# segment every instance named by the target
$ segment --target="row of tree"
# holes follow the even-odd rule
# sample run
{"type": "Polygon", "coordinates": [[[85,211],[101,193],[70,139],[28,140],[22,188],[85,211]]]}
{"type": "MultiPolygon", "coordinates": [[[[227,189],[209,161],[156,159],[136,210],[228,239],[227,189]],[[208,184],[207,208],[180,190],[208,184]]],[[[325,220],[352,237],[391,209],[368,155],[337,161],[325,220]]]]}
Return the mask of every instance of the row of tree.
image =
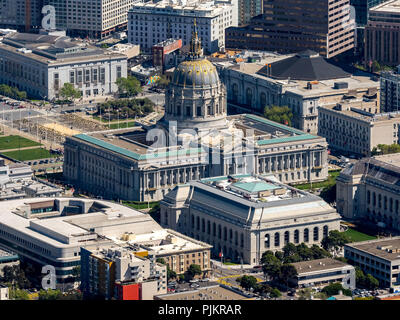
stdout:
{"type": "Polygon", "coordinates": [[[270,106],[272,107],[267,106],[264,110],[264,117],[272,121],[280,123],[286,125],[291,126],[292,122],[293,114],[291,110],[288,106],[270,106]]]}
{"type": "Polygon", "coordinates": [[[240,285],[243,288],[248,291],[252,290],[253,292],[262,294],[267,295],[272,298],[277,298],[281,296],[281,292],[276,288],[274,288],[264,283],[258,283],[257,280],[254,276],[248,275],[243,275],[242,277],[238,277],[236,280],[240,285]]]}
{"type": "Polygon", "coordinates": [[[136,116],[145,116],[150,113],[154,111],[154,104],[151,100],[147,98],[141,99],[123,99],[113,100],[98,104],[97,112],[94,114],[97,116],[110,114],[113,119],[119,116],[120,119],[132,118],[136,116]]]}
{"type": "Polygon", "coordinates": [[[27,93],[24,91],[17,90],[19,89],[15,87],[11,87],[5,84],[0,84],[0,95],[6,96],[11,98],[14,99],[21,100],[25,100],[27,97],[27,93]]]}
{"type": "Polygon", "coordinates": [[[374,155],[381,155],[386,154],[399,153],[400,151],[400,145],[395,143],[394,144],[388,145],[383,144],[379,144],[375,147],[372,149],[371,154],[374,155]]]}

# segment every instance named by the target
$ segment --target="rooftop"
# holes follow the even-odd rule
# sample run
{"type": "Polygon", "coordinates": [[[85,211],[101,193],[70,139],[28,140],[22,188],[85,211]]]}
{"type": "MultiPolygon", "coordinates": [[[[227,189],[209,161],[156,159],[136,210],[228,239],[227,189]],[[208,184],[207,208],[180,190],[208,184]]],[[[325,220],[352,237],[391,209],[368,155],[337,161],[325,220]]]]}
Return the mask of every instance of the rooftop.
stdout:
{"type": "Polygon", "coordinates": [[[346,244],[345,247],[349,247],[354,248],[378,257],[389,261],[393,261],[397,260],[400,261],[400,237],[394,237],[392,238],[388,238],[373,240],[359,242],[346,244]]]}
{"type": "Polygon", "coordinates": [[[400,0],[394,0],[392,1],[387,1],[369,9],[369,10],[371,13],[382,12],[387,12],[393,14],[399,14],[400,12],[400,0]]]}
{"type": "Polygon", "coordinates": [[[340,268],[342,268],[346,266],[350,266],[350,265],[340,261],[334,259],[328,258],[322,258],[324,259],[319,259],[294,263],[292,263],[293,265],[296,269],[298,273],[299,274],[315,272],[325,270],[340,268]]]}

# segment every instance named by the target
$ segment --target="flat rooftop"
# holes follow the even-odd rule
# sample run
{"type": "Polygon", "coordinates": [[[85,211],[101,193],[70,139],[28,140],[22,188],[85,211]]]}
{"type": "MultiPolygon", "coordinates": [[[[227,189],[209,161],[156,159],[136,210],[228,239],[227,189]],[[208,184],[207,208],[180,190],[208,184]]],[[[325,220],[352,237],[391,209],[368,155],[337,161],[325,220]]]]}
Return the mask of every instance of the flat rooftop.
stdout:
{"type": "MultiPolygon", "coordinates": [[[[227,117],[229,128],[216,132],[217,136],[209,134],[199,138],[201,139],[201,144],[207,147],[220,143],[222,144],[228,141],[231,144],[237,142],[236,136],[240,139],[247,139],[249,145],[255,145],[256,148],[267,148],[274,144],[311,142],[326,143],[325,139],[267,119],[259,116],[248,114],[242,114],[227,117]],[[246,136],[249,129],[255,133],[251,136],[246,136]],[[235,137],[235,139],[224,139],[227,137],[235,137]]],[[[150,142],[146,140],[147,130],[136,126],[135,128],[119,130],[112,133],[108,132],[100,132],[74,135],[73,138],[83,141],[138,161],[154,159],[158,159],[162,162],[165,159],[180,156],[184,156],[196,158],[201,154],[209,151],[201,147],[184,148],[178,145],[178,146],[160,148],[154,148],[150,146],[150,142]]]]}
{"type": "Polygon", "coordinates": [[[345,246],[357,249],[378,257],[383,259],[391,261],[400,260],[400,237],[395,237],[391,238],[386,238],[382,239],[365,241],[361,242],[353,243],[346,244],[345,246]]]}
{"type": "Polygon", "coordinates": [[[259,203],[266,203],[278,201],[286,201],[289,199],[307,197],[306,193],[282,184],[276,180],[273,176],[264,176],[266,177],[247,175],[234,175],[232,176],[226,176],[202,179],[200,183],[222,191],[229,195],[234,195],[248,201],[259,203]]]}
{"type": "MultiPolygon", "coordinates": [[[[351,107],[350,109],[340,110],[335,104],[319,106],[319,108],[326,109],[339,114],[345,115],[352,118],[362,121],[370,123],[375,122],[380,122],[395,119],[400,119],[400,112],[382,113],[370,113],[361,109],[363,106],[360,102],[360,108],[356,107],[351,107]]],[[[368,109],[368,104],[364,106],[368,109]]]]}
{"type": "Polygon", "coordinates": [[[326,270],[340,268],[347,266],[349,266],[350,265],[334,259],[328,258],[322,258],[324,259],[319,259],[294,263],[292,263],[293,265],[296,269],[298,273],[299,274],[308,273],[326,270]]]}
{"type": "Polygon", "coordinates": [[[165,294],[156,296],[159,300],[244,300],[251,299],[245,295],[218,285],[213,286],[205,287],[189,291],[176,293],[165,294]]]}
{"type": "Polygon", "coordinates": [[[388,1],[380,4],[376,6],[369,9],[369,11],[373,13],[378,12],[387,12],[393,14],[400,14],[400,0],[396,0],[392,1],[388,1]]]}
{"type": "Polygon", "coordinates": [[[400,153],[395,153],[393,154],[388,154],[384,155],[374,156],[374,159],[378,160],[387,164],[389,164],[395,166],[400,167],[400,153]]]}

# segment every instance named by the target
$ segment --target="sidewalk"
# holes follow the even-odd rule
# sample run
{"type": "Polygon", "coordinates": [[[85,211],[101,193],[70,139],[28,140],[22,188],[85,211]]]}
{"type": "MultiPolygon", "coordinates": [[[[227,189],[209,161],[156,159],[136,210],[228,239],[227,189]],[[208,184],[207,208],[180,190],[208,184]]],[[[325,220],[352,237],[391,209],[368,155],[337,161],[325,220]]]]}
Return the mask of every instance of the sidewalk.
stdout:
{"type": "Polygon", "coordinates": [[[242,264],[232,265],[226,265],[217,260],[211,259],[211,264],[215,266],[220,269],[252,269],[253,267],[253,266],[249,264],[245,264],[241,265],[242,264]]]}

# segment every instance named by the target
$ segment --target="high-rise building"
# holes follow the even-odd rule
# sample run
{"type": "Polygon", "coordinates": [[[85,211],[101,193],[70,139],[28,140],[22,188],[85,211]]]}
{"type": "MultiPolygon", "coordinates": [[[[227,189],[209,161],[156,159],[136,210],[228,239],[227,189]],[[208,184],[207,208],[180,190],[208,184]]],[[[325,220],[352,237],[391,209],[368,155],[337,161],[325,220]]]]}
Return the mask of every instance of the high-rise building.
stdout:
{"type": "Polygon", "coordinates": [[[308,49],[315,51],[328,59],[353,48],[354,42],[355,23],[350,14],[349,0],[332,1],[326,0],[321,1],[305,0],[263,0],[263,14],[252,18],[249,25],[237,28],[231,27],[226,30],[226,47],[259,50],[275,51],[285,53],[302,51],[308,49]]]}
{"type": "Polygon", "coordinates": [[[182,46],[189,45],[193,29],[193,20],[196,19],[196,23],[199,31],[198,34],[204,49],[208,54],[225,49],[225,29],[231,26],[237,25],[237,8],[232,1],[215,1],[195,3],[192,1],[184,5],[182,1],[178,3],[171,3],[167,1],[154,2],[137,3],[129,10],[128,17],[128,42],[136,44],[140,44],[142,50],[151,52],[151,48],[156,44],[171,38],[176,39],[182,39],[182,46]]]}
{"type": "Polygon", "coordinates": [[[366,25],[368,21],[369,11],[371,8],[376,6],[384,2],[389,1],[387,0],[350,0],[350,5],[354,7],[355,13],[355,17],[357,26],[364,26],[366,25]]]}
{"type": "Polygon", "coordinates": [[[238,24],[239,26],[244,25],[250,22],[251,18],[252,18],[258,15],[262,14],[263,5],[263,1],[261,0],[239,0],[238,3],[238,24]]]}
{"type": "Polygon", "coordinates": [[[398,0],[395,0],[383,3],[369,10],[369,17],[367,26],[365,28],[365,44],[364,57],[366,62],[370,64],[374,61],[378,61],[379,63],[394,66],[400,64],[400,1],[398,0]]]}
{"type": "Polygon", "coordinates": [[[20,31],[27,32],[33,29],[39,30],[38,29],[41,25],[42,15],[41,11],[43,6],[43,0],[4,0],[0,2],[0,26],[5,28],[11,27],[16,29],[20,31]]]}
{"type": "Polygon", "coordinates": [[[381,89],[380,96],[380,104],[382,112],[400,111],[400,66],[398,66],[397,72],[390,71],[386,71],[381,73],[380,84],[381,89]]]}

